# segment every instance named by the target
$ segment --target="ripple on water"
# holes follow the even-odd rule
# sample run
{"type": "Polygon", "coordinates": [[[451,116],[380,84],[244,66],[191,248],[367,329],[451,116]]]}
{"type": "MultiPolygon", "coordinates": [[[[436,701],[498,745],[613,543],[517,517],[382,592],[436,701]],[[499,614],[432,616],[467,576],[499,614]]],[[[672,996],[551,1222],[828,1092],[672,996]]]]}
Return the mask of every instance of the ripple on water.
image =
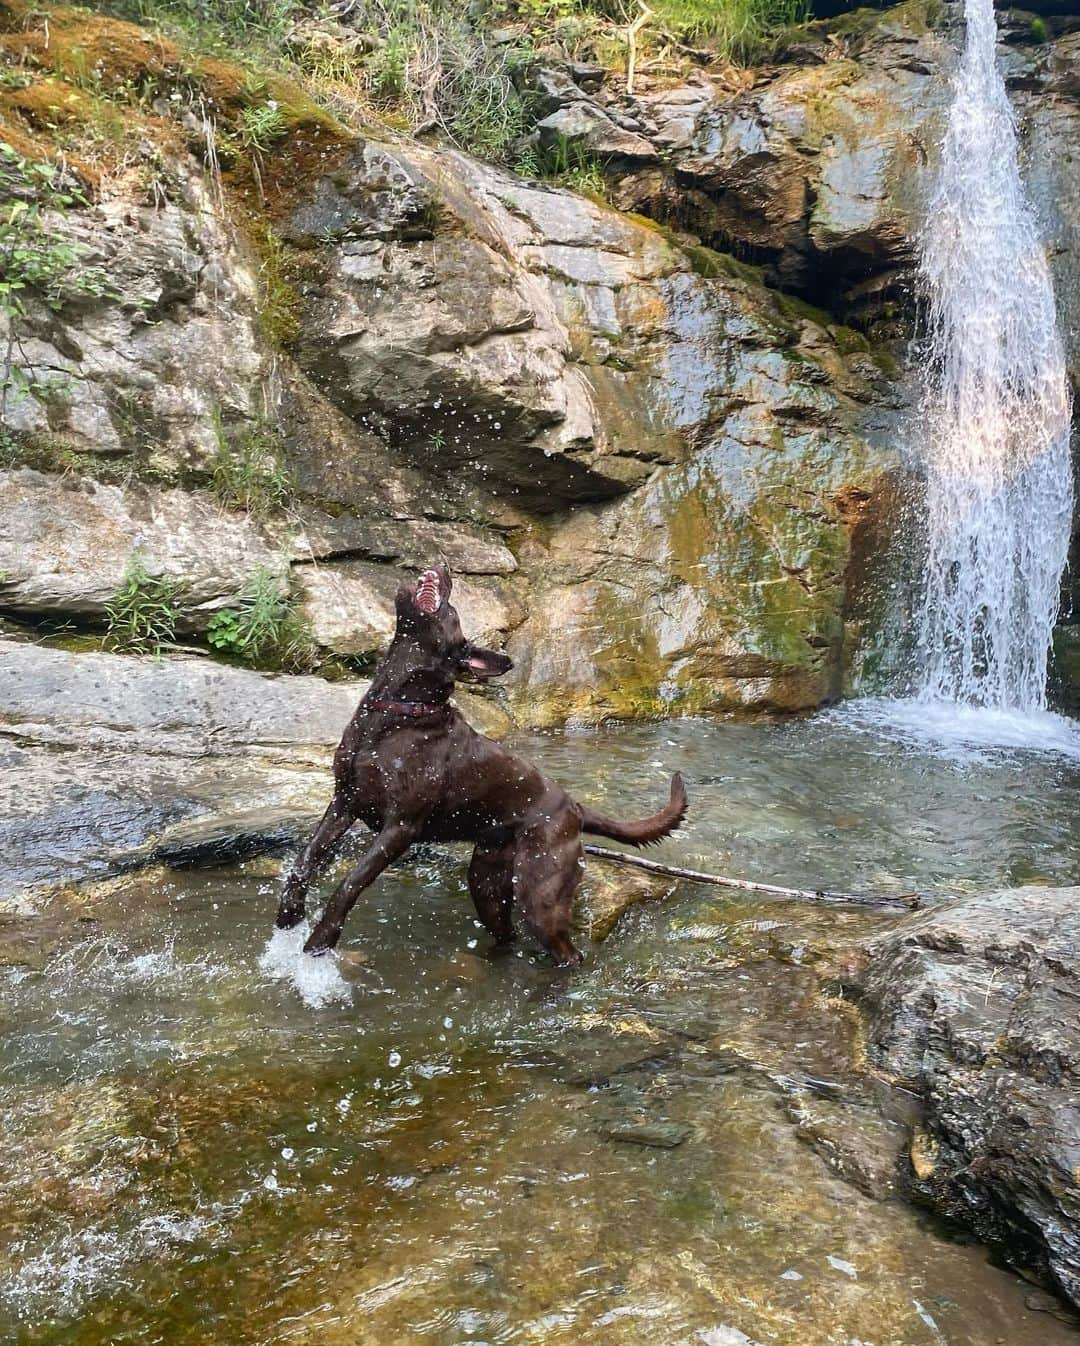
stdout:
{"type": "MultiPolygon", "coordinates": [[[[339,960],[304,956],[305,928],[270,934],[280,886],[242,868],[131,877],[92,906],[93,925],[71,921],[72,944],[37,971],[0,971],[5,1047],[0,1077],[0,1340],[23,1346],[119,1346],[123,1343],[344,1346],[370,1341],[450,1346],[480,1339],[505,1346],[831,1346],[856,1340],[912,1346],[1069,1346],[1069,1329],[1024,1307],[1024,1285],[988,1264],[980,1248],[943,1241],[900,1201],[875,1201],[841,1180],[829,1149],[876,1175],[906,1136],[886,1087],[853,1068],[852,1027],[842,1006],[822,1000],[814,960],[898,919],[891,913],[810,907],[679,885],[669,899],[632,911],[573,977],[550,969],[523,937],[517,956],[493,956],[464,889],[465,852],[431,849],[386,872],[351,913],[339,960]],[[686,1136],[668,1149],[613,1139],[624,1133],[686,1136]],[[349,1004],[351,964],[364,991],[349,1004]]],[[[665,799],[670,770],[684,770],[693,804],[688,827],[665,844],[664,859],[782,883],[927,892],[1080,879],[1080,772],[1062,757],[1023,755],[966,766],[836,719],[769,723],[683,723],[522,737],[521,748],[576,794],[618,816],[639,816],[665,799]]]]}

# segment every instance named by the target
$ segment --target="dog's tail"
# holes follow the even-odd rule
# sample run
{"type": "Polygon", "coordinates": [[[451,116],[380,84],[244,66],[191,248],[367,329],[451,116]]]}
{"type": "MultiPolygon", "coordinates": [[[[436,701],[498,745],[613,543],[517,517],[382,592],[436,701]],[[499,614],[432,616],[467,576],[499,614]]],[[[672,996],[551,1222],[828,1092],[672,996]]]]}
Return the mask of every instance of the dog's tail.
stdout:
{"type": "Polygon", "coordinates": [[[680,774],[676,773],[672,778],[669,802],[663,809],[652,817],[632,822],[622,822],[604,817],[585,805],[579,804],[582,820],[582,831],[589,834],[602,836],[635,846],[654,844],[680,827],[688,808],[687,794],[680,774]]]}

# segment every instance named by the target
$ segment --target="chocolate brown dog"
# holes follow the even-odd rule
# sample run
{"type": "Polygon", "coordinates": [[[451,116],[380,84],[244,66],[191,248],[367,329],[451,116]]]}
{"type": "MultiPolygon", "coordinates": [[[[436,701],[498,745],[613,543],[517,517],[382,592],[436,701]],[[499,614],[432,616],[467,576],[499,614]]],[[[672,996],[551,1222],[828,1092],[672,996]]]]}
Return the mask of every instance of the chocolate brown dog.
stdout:
{"type": "Polygon", "coordinates": [[[396,633],[388,652],[344,734],[334,760],[335,791],[329,807],[286,881],[276,922],[283,929],[302,921],[308,885],[358,818],[378,834],[373,844],[335,891],[304,949],[321,954],[336,946],[345,919],[361,892],[416,841],[470,841],[476,844],[469,871],[469,888],[481,921],[500,945],[513,940],[512,907],[516,896],[529,923],[558,963],[578,965],[582,957],[568,936],[573,896],[581,874],[582,831],[635,845],[651,844],[679,827],[688,807],[681,776],[673,776],[669,803],[652,818],[628,824],[610,820],[577,803],[533,765],[473,730],[449,703],[456,677],[483,682],[510,670],[510,658],[468,643],[450,601],[450,570],[443,564],[398,589],[396,633]]]}

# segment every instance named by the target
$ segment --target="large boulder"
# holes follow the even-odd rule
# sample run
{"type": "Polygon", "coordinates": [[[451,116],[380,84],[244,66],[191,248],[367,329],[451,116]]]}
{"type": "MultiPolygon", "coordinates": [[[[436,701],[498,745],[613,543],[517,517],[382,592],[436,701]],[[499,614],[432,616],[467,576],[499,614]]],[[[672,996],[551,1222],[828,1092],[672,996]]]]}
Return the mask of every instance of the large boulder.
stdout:
{"type": "MultiPolygon", "coordinates": [[[[515,705],[522,716],[537,723],[714,711],[734,706],[792,710],[812,707],[840,694],[852,629],[846,619],[861,581],[856,560],[864,530],[882,524],[899,458],[888,414],[868,412],[885,378],[863,341],[830,326],[826,316],[790,308],[751,277],[683,273],[654,284],[651,313],[639,320],[638,337],[655,321],[668,419],[685,426],[693,448],[685,462],[659,468],[642,488],[612,505],[579,509],[541,544],[533,540],[519,551],[524,571],[544,576],[549,596],[511,637],[515,705]]],[[[630,327],[638,311],[621,295],[615,309],[630,327]]]]}
{"type": "Polygon", "coordinates": [[[977,895],[910,919],[862,948],[845,977],[866,1013],[868,1050],[873,1064],[919,1092],[926,1116],[913,1141],[911,1183],[916,1192],[946,1215],[969,1226],[1011,1260],[1044,1273],[1073,1304],[1080,1305],[1080,931],[1080,888],[1029,887],[977,895]]]}
{"type": "MultiPolygon", "coordinates": [[[[393,238],[372,224],[320,248],[306,286],[303,330],[297,349],[300,363],[317,386],[354,421],[380,430],[453,501],[471,488],[509,505],[547,512],[578,500],[617,495],[647,478],[652,460],[678,455],[677,438],[659,426],[645,375],[604,339],[615,292],[679,267],[675,253],[657,234],[571,193],[527,184],[452,151],[430,151],[411,145],[393,152],[414,191],[423,191],[422,227],[402,226],[393,238]],[[621,415],[609,414],[614,400],[622,402],[621,415]]],[[[360,146],[336,176],[344,193],[355,196],[372,173],[370,152],[360,146]]],[[[293,234],[311,222],[311,205],[302,205],[292,219],[293,234]]]]}

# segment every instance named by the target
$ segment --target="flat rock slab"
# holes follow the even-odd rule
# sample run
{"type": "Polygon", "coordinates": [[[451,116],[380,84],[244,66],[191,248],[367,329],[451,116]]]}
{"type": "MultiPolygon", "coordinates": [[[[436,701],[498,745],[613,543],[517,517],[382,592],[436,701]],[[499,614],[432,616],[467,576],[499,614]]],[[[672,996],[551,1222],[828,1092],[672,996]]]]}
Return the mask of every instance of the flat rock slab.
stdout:
{"type": "MultiPolygon", "coordinates": [[[[141,658],[103,653],[76,654],[13,641],[0,641],[0,897],[17,904],[38,889],[102,878],[150,863],[178,865],[222,863],[294,844],[326,805],[330,789],[329,764],[335,747],[368,683],[330,683],[315,677],[272,676],[196,658],[141,658]]],[[[466,694],[460,698],[463,712],[479,730],[499,734],[509,722],[491,704],[466,694]]]]}
{"type": "Polygon", "coordinates": [[[981,894],[905,921],[887,935],[865,943],[845,978],[867,1013],[870,1060],[913,1085],[923,1096],[926,1117],[912,1144],[912,1186],[925,1200],[1000,1248],[1009,1259],[1046,1275],[1069,1301],[1080,1306],[1080,888],[1028,887],[981,894]]]}

